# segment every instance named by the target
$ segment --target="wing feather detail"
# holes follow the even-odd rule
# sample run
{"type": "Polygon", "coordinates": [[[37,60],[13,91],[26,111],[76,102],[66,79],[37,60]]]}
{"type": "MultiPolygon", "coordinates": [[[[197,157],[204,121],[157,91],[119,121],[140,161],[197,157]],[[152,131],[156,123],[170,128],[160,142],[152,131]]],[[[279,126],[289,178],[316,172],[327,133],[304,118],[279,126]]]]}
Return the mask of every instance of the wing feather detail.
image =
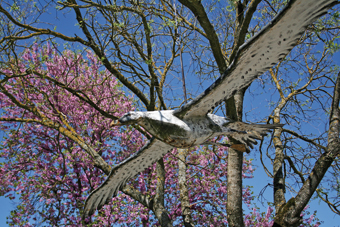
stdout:
{"type": "Polygon", "coordinates": [[[112,197],[116,196],[118,192],[126,183],[130,178],[134,176],[143,171],[161,158],[173,148],[173,147],[157,139],[152,138],[146,145],[133,155],[128,158],[119,164],[113,167],[107,179],[96,189],[90,194],[85,203],[84,209],[83,218],[85,218],[93,214],[97,209],[99,210],[103,205],[107,204],[111,201],[112,197]]]}
{"type": "Polygon", "coordinates": [[[328,9],[340,2],[336,0],[291,0],[287,5],[270,23],[251,39],[241,46],[234,60],[221,77],[216,80],[213,84],[197,97],[193,100],[175,111],[174,115],[182,119],[186,119],[197,116],[203,116],[213,109],[226,99],[230,98],[239,90],[249,85],[254,80],[274,65],[278,63],[297,43],[301,36],[304,32],[306,27],[319,17],[327,13],[328,9]]]}

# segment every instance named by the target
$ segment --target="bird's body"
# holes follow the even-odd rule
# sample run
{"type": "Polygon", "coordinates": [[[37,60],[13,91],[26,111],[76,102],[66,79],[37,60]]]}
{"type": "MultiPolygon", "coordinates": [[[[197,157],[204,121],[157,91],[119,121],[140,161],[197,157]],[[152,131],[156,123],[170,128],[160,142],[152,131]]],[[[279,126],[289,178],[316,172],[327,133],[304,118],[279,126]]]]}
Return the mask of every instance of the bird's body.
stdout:
{"type": "MultiPolygon", "coordinates": [[[[195,117],[191,119],[184,120],[177,117],[173,115],[174,110],[167,110],[163,111],[135,112],[130,112],[123,116],[119,121],[120,123],[125,124],[131,122],[137,123],[141,126],[152,135],[158,139],[172,146],[180,148],[187,148],[201,144],[211,137],[214,133],[219,132],[222,130],[220,126],[214,120],[210,118],[210,115],[195,117]],[[136,122],[134,121],[136,118],[140,119],[136,122]]],[[[224,118],[223,118],[218,119],[223,122],[224,118]]],[[[215,120],[218,116],[213,115],[215,120]]],[[[115,124],[119,126],[119,123],[115,124]]]]}
{"type": "Polygon", "coordinates": [[[175,116],[173,110],[164,110],[166,111],[130,112],[112,124],[116,126],[128,124],[138,124],[141,126],[153,136],[163,142],[178,148],[188,148],[203,144],[214,137],[222,135],[228,136],[232,136],[236,134],[243,135],[244,139],[238,139],[243,143],[248,146],[252,143],[256,143],[255,139],[261,139],[264,134],[271,128],[279,127],[282,125],[264,125],[248,124],[241,122],[230,121],[230,119],[212,114],[208,114],[203,116],[195,116],[191,118],[182,119],[175,116]]]}
{"type": "Polygon", "coordinates": [[[112,125],[138,124],[154,136],[143,148],[127,159],[113,168],[107,179],[102,185],[92,192],[86,201],[83,215],[86,217],[94,213],[96,209],[100,209],[103,205],[108,203],[111,199],[126,182],[130,178],[143,171],[159,159],[174,147],[181,148],[186,148],[206,143],[216,136],[223,135],[232,137],[244,145],[246,151],[256,143],[256,139],[260,139],[271,129],[283,126],[281,125],[272,125],[248,124],[241,122],[236,122],[208,113],[224,101],[233,96],[236,92],[245,87],[286,56],[297,43],[307,26],[319,17],[325,14],[333,5],[338,4],[338,0],[290,0],[282,11],[265,27],[257,34],[240,47],[234,60],[220,78],[218,79],[200,95],[187,104],[178,109],[174,110],[139,112],[130,112],[126,114],[112,125]]]}
{"type": "Polygon", "coordinates": [[[173,109],[168,111],[157,111],[145,112],[145,117],[139,124],[144,128],[151,134],[158,139],[172,146],[180,148],[188,148],[202,143],[208,139],[215,131],[207,126],[215,127],[219,131],[219,127],[215,124],[207,117],[197,117],[191,120],[184,120],[177,117],[173,115],[173,109]]]}

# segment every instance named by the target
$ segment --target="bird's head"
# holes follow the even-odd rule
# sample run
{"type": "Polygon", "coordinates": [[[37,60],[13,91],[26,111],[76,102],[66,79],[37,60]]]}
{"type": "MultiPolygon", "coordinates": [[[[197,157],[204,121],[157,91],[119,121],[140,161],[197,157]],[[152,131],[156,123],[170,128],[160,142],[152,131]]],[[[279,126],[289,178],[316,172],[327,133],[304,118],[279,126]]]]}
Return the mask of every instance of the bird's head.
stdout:
{"type": "Polygon", "coordinates": [[[143,112],[137,112],[139,111],[133,112],[132,111],[125,114],[120,118],[118,120],[114,120],[110,125],[110,126],[114,126],[129,125],[137,123],[143,118],[144,114],[143,112]]]}

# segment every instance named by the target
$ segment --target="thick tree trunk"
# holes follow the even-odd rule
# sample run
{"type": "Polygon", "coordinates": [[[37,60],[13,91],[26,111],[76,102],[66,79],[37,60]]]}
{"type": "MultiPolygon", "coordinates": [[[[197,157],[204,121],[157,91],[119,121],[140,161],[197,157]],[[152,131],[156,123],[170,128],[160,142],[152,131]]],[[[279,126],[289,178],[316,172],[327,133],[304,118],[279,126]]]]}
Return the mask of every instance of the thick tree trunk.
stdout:
{"type": "Polygon", "coordinates": [[[183,223],[185,227],[192,227],[194,226],[193,221],[191,215],[190,204],[188,191],[186,174],[187,166],[185,162],[188,151],[187,149],[178,149],[178,159],[179,157],[178,164],[179,166],[178,181],[180,192],[181,212],[182,210],[183,223]]]}
{"type": "Polygon", "coordinates": [[[232,149],[229,149],[228,156],[228,165],[227,192],[227,215],[228,225],[237,227],[244,226],[243,220],[242,199],[242,173],[243,153],[236,151],[232,149]]]}
{"type": "MultiPolygon", "coordinates": [[[[274,130],[274,136],[273,141],[275,148],[275,155],[273,167],[273,172],[274,180],[273,178],[274,192],[274,204],[276,213],[277,213],[282,205],[285,204],[285,185],[283,173],[283,168],[284,158],[283,147],[281,139],[280,139],[282,131],[282,127],[274,130]]],[[[279,125],[280,121],[280,113],[281,107],[282,107],[286,104],[281,102],[279,106],[274,110],[274,123],[279,125]]]]}
{"type": "Polygon", "coordinates": [[[156,164],[157,178],[156,193],[154,199],[154,212],[162,227],[167,227],[172,226],[172,223],[166,211],[165,213],[164,203],[164,196],[165,176],[165,172],[164,161],[162,157],[156,164]]]}
{"type": "MultiPolygon", "coordinates": [[[[242,201],[242,173],[243,157],[243,153],[234,150],[229,148],[228,153],[228,165],[227,169],[228,173],[227,184],[227,215],[228,225],[231,226],[240,227],[244,226],[243,218],[242,201]]],[[[242,121],[243,100],[245,91],[248,88],[244,88],[244,89],[236,93],[234,97],[226,101],[226,106],[227,116],[234,120],[242,121]]],[[[232,143],[238,143],[231,138],[230,141],[232,143]]]]}
{"type": "MultiPolygon", "coordinates": [[[[281,140],[282,128],[276,128],[274,130],[273,143],[275,147],[275,156],[273,166],[273,178],[274,194],[273,192],[275,211],[277,215],[282,205],[286,204],[285,195],[285,181],[283,171],[284,156],[283,149],[283,145],[281,140]]],[[[277,88],[279,91],[281,99],[277,106],[274,110],[273,116],[273,120],[274,124],[280,124],[280,119],[281,111],[286,105],[289,98],[293,93],[292,93],[285,97],[282,91],[280,83],[278,79],[278,68],[276,71],[269,69],[271,76],[275,83],[277,88]]]]}

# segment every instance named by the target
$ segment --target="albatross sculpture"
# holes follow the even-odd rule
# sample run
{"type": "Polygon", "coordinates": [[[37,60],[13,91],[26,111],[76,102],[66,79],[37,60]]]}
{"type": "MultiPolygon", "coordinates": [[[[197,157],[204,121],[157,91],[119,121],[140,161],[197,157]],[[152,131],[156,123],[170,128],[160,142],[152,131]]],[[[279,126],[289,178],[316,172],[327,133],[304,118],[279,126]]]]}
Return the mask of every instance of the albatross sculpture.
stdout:
{"type": "Polygon", "coordinates": [[[111,200],[125,184],[127,180],[143,171],[161,158],[173,148],[187,148],[205,143],[210,139],[220,135],[229,136],[241,142],[247,150],[256,143],[256,139],[260,139],[271,129],[283,126],[277,124],[271,125],[249,124],[234,121],[209,113],[213,109],[219,105],[222,101],[231,97],[239,90],[245,87],[287,55],[296,44],[304,32],[306,27],[319,17],[327,13],[328,9],[339,2],[335,0],[291,0],[287,5],[268,25],[252,38],[240,47],[234,61],[223,74],[208,88],[200,95],[187,104],[176,110],[172,110],[141,112],[131,112],[127,113],[117,121],[113,122],[113,126],[120,125],[139,124],[154,137],[146,145],[133,155],[114,167],[105,182],[91,193],[86,201],[83,215],[85,219],[111,200]]]}

